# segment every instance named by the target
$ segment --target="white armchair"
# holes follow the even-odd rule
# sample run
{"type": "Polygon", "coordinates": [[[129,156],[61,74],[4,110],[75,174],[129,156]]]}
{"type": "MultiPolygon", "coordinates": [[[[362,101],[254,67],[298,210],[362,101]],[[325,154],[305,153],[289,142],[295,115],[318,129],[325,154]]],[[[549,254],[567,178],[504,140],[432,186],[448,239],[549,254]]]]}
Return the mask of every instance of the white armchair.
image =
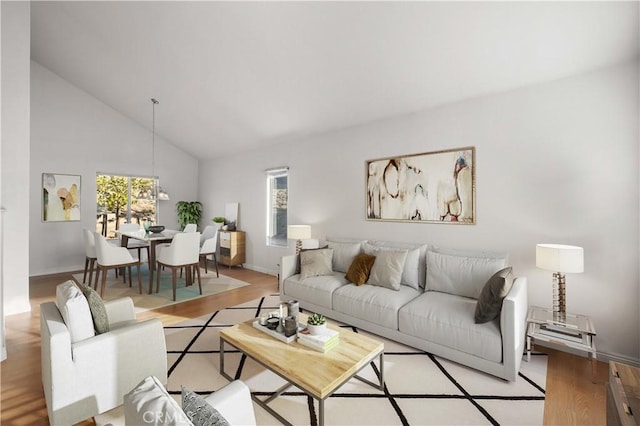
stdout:
{"type": "MultiPolygon", "coordinates": [[[[94,265],[97,259],[94,236],[92,232],[85,228],[82,230],[85,253],[85,262],[83,278],[83,283],[87,282],[86,281],[86,276],[88,268],[90,272],[89,277],[89,285],[91,285],[94,267],[94,265]]],[[[97,284],[97,278],[96,281],[97,284]]]]}
{"type": "MultiPolygon", "coordinates": [[[[147,377],[135,388],[124,397],[124,403],[125,425],[157,425],[162,424],[168,426],[179,425],[184,426],[193,424],[188,413],[183,412],[181,404],[175,401],[155,377],[147,377]]],[[[235,380],[209,395],[203,398],[207,403],[218,411],[230,425],[255,426],[256,422],[251,393],[246,384],[239,380],[235,380]]]]}
{"type": "Polygon", "coordinates": [[[204,265],[205,269],[205,273],[208,273],[207,261],[207,257],[211,255],[216,269],[217,278],[219,274],[218,268],[216,252],[217,252],[218,231],[216,227],[212,226],[207,226],[203,232],[201,238],[200,259],[203,260],[204,265]]]}
{"type": "Polygon", "coordinates": [[[195,224],[186,224],[183,230],[184,233],[190,233],[197,232],[197,225],[195,224]]]}
{"type": "MultiPolygon", "coordinates": [[[[48,302],[40,304],[41,357],[43,386],[50,424],[55,425],[70,425],[110,410],[123,403],[123,396],[147,376],[154,375],[165,384],[167,380],[167,360],[165,338],[161,321],[156,319],[136,323],[133,303],[130,298],[122,298],[104,303],[107,313],[110,331],[90,337],[73,335],[78,330],[66,324],[56,303],[48,302]]],[[[65,311],[68,323],[78,319],[71,320],[65,311]]]]}
{"type": "MultiPolygon", "coordinates": [[[[127,248],[114,246],[108,243],[106,239],[100,234],[94,232],[95,247],[97,259],[96,286],[100,272],[102,272],[102,277],[100,291],[100,296],[104,298],[104,292],[106,284],[106,277],[108,269],[123,268],[128,268],[129,274],[129,284],[131,288],[132,279],[131,266],[137,266],[139,292],[142,294],[142,285],[140,271],[140,263],[139,259],[134,259],[129,253],[127,248]]],[[[126,273],[124,273],[122,278],[126,281],[126,273]]]]}
{"type": "Polygon", "coordinates": [[[170,267],[172,271],[173,300],[176,301],[176,288],[177,270],[183,267],[187,267],[187,285],[191,284],[194,268],[196,271],[200,294],[202,294],[202,289],[199,264],[200,245],[199,247],[200,236],[200,232],[190,232],[188,233],[179,233],[174,236],[170,246],[166,247],[162,247],[157,256],[156,292],[159,292],[161,271],[161,267],[170,267]]]}

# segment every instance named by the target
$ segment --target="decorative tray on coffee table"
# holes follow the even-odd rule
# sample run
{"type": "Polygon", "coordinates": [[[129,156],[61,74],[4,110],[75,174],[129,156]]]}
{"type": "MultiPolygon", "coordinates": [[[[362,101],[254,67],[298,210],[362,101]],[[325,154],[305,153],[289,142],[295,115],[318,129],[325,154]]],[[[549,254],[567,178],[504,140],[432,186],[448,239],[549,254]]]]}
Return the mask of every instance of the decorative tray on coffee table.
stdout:
{"type": "MultiPolygon", "coordinates": [[[[255,328],[287,344],[295,341],[297,337],[297,333],[290,336],[289,337],[285,336],[284,332],[281,333],[276,331],[269,328],[265,325],[261,325],[258,318],[252,324],[254,328],[255,328]]],[[[298,332],[306,328],[306,325],[299,323],[298,326],[298,332]]]]}

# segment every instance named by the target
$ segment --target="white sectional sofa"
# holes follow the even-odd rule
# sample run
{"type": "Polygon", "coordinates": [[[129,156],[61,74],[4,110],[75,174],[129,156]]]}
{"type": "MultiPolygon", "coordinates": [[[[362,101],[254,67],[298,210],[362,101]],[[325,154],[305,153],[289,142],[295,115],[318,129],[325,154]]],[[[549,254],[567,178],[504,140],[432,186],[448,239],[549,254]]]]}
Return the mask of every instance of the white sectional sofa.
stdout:
{"type": "Polygon", "coordinates": [[[302,308],[360,328],[507,380],[514,381],[517,377],[524,348],[527,305],[527,286],[525,277],[515,277],[494,320],[478,324],[474,320],[477,300],[487,281],[497,272],[507,266],[507,255],[446,249],[414,244],[334,239],[320,244],[332,250],[332,267],[330,273],[307,277],[300,275],[299,255],[283,257],[280,264],[279,287],[281,301],[298,300],[302,308]],[[388,286],[384,283],[357,285],[350,282],[345,275],[355,256],[363,252],[377,256],[373,268],[378,268],[377,279],[387,276],[385,270],[380,276],[380,268],[390,264],[382,254],[387,251],[406,252],[399,286],[388,286]]]}

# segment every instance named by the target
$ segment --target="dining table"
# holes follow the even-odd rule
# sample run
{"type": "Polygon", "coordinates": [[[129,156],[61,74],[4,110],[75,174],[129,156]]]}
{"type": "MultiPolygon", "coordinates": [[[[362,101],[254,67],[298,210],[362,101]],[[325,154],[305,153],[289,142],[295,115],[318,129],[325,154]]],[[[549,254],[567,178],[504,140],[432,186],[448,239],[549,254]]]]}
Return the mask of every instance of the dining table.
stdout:
{"type": "Polygon", "coordinates": [[[163,230],[162,232],[156,233],[148,232],[141,228],[139,231],[125,232],[119,230],[115,232],[121,236],[121,247],[127,247],[130,238],[146,242],[149,244],[149,257],[148,261],[149,265],[149,288],[148,293],[152,295],[153,289],[153,276],[156,265],[156,248],[158,244],[165,243],[170,243],[175,235],[181,231],[169,230],[163,230]]]}

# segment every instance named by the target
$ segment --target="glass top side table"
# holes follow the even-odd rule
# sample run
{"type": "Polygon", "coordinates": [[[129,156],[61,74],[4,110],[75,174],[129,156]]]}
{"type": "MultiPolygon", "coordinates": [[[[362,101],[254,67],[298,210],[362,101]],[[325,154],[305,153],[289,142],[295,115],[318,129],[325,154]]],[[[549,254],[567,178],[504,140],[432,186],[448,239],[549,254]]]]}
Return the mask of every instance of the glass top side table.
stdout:
{"type": "Polygon", "coordinates": [[[595,380],[597,370],[596,347],[594,338],[596,334],[595,328],[591,319],[587,316],[567,313],[562,317],[556,317],[551,309],[534,306],[530,306],[527,317],[527,333],[526,337],[527,353],[527,361],[530,361],[532,345],[533,340],[548,342],[559,346],[587,352],[591,360],[592,368],[592,381],[595,380]]]}

